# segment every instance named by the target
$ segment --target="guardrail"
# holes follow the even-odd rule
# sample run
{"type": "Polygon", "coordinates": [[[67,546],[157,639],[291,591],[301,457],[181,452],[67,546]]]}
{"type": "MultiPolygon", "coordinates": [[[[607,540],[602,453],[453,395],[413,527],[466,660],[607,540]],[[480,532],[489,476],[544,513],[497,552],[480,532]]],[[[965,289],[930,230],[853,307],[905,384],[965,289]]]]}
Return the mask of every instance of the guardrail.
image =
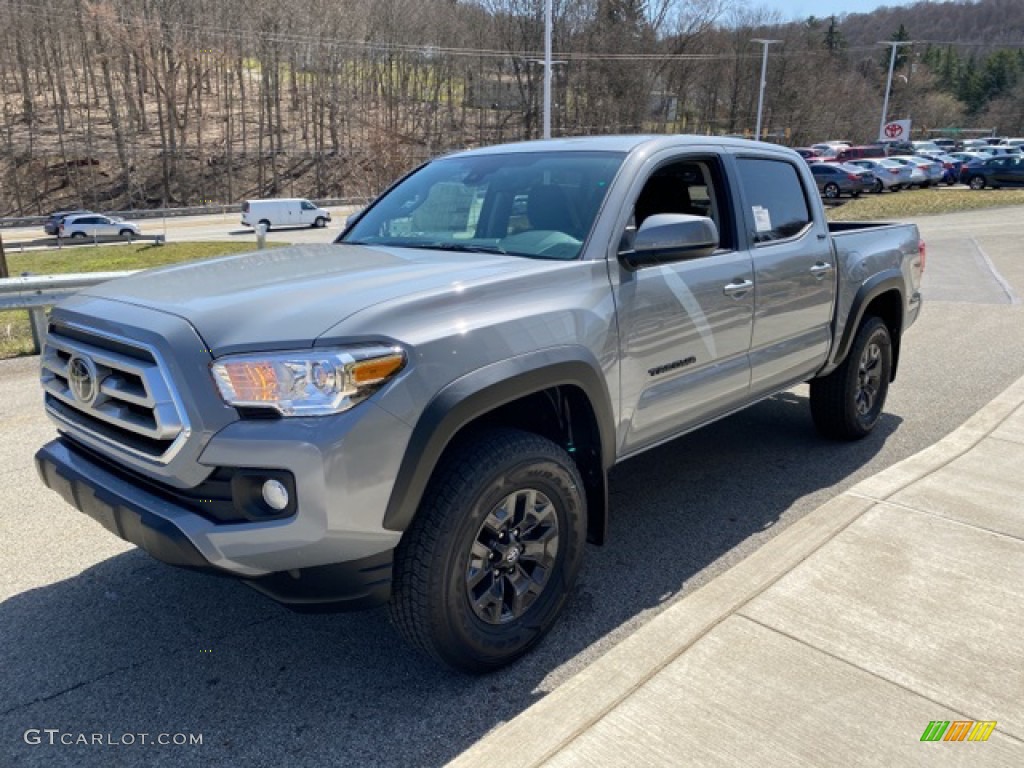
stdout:
{"type": "Polygon", "coordinates": [[[10,242],[4,242],[4,248],[11,251],[16,250],[23,251],[27,248],[51,248],[76,247],[90,245],[125,243],[130,243],[142,241],[151,241],[158,245],[163,245],[166,241],[165,235],[161,234],[147,235],[141,234],[128,237],[109,235],[88,237],[60,238],[55,236],[38,238],[33,240],[10,242]]]}
{"type": "Polygon", "coordinates": [[[41,349],[41,342],[45,337],[47,325],[46,308],[73,294],[82,288],[94,286],[106,281],[133,274],[136,270],[126,271],[47,275],[24,275],[20,277],[0,279],[0,310],[16,310],[23,309],[29,312],[32,332],[34,353],[38,354],[41,349]]]}

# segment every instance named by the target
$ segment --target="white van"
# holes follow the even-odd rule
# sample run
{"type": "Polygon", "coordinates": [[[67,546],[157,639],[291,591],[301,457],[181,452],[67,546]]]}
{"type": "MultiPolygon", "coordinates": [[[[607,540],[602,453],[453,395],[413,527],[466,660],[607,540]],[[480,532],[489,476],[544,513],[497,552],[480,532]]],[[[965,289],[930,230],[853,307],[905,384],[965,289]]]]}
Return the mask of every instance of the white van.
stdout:
{"type": "Polygon", "coordinates": [[[265,224],[268,230],[277,227],[297,227],[302,226],[325,227],[331,219],[331,214],[326,210],[316,206],[308,200],[299,198],[283,199],[246,200],[242,205],[241,224],[255,228],[260,224],[265,224]]]}

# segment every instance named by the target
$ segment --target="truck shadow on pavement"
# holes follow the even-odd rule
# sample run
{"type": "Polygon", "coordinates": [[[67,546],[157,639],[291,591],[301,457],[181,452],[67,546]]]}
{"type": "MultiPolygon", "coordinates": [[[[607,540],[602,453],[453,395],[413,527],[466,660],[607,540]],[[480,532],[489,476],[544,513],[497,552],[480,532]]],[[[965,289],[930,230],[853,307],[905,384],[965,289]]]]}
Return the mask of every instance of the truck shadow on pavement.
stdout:
{"type": "Polygon", "coordinates": [[[0,605],[0,765],[110,765],[114,748],[118,764],[241,765],[433,766],[452,759],[501,722],[509,720],[631,632],[672,599],[695,588],[766,541],[773,529],[796,519],[879,467],[867,466],[902,420],[886,413],[871,437],[856,443],[830,443],[815,436],[804,396],[788,392],[629,461],[613,470],[610,542],[604,547],[588,547],[581,579],[561,621],[539,648],[512,667],[483,678],[443,671],[407,648],[389,625],[385,610],[321,616],[291,614],[240,584],[163,566],[137,550],[110,558],[70,579],[15,596],[0,605]],[[56,728],[76,734],[202,733],[202,746],[120,747],[26,745],[23,735],[28,728],[56,728]]]}

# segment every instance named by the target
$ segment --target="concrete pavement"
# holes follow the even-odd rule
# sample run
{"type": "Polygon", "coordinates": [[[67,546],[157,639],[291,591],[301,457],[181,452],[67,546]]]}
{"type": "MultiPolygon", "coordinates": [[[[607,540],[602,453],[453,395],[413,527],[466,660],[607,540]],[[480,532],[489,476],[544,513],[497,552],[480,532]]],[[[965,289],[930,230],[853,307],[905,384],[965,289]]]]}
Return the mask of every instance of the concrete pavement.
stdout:
{"type": "Polygon", "coordinates": [[[1024,766],[1024,379],[1020,379],[948,437],[842,493],[792,526],[706,586],[665,610],[611,651],[517,717],[494,730],[450,764],[457,768],[486,765],[519,766],[852,766],[1024,766]],[[921,741],[930,721],[997,721],[987,741],[921,741]]]}

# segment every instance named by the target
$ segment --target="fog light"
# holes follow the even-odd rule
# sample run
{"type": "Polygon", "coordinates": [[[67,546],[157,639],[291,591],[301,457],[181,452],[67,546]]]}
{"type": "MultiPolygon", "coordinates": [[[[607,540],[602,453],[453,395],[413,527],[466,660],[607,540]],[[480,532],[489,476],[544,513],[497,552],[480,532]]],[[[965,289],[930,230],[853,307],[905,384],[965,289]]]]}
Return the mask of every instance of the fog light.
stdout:
{"type": "Polygon", "coordinates": [[[265,503],[272,509],[276,511],[282,511],[288,506],[289,500],[289,495],[287,490],[283,483],[275,479],[267,479],[262,486],[262,497],[265,503]]]}

